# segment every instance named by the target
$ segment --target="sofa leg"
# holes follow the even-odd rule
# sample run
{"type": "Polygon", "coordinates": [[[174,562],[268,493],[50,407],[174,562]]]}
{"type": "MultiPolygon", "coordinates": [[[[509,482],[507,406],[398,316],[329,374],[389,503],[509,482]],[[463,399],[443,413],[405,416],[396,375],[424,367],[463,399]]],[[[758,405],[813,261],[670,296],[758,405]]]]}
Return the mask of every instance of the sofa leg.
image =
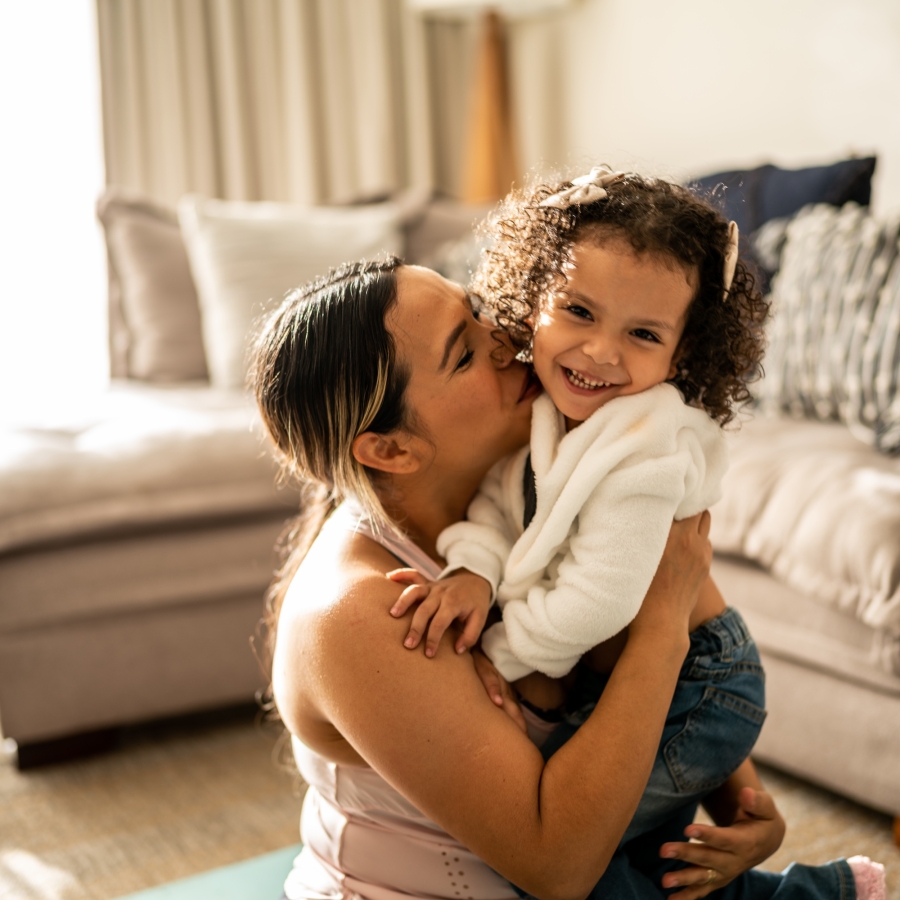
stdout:
{"type": "Polygon", "coordinates": [[[62,763],[110,751],[118,745],[119,729],[113,728],[86,732],[59,738],[19,745],[17,751],[17,768],[22,771],[43,766],[62,763]]]}
{"type": "Polygon", "coordinates": [[[900,849],[900,816],[896,816],[893,821],[893,836],[895,844],[900,849]]]}

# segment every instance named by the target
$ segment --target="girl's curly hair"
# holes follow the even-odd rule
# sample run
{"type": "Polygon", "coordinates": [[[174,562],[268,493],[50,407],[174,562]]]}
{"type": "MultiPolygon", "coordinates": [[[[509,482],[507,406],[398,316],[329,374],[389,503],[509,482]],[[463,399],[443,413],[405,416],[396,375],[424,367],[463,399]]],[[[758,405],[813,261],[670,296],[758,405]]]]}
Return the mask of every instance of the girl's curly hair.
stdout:
{"type": "Polygon", "coordinates": [[[761,377],[765,337],[763,328],[770,306],[757,289],[755,278],[744,262],[739,259],[727,300],[723,301],[723,268],[728,236],[728,223],[718,210],[686,188],[669,182],[631,174],[606,188],[608,198],[563,209],[540,206],[541,201],[572,184],[540,184],[510,193],[482,228],[492,243],[474,277],[473,289],[520,350],[529,346],[533,334],[526,320],[536,314],[543,298],[565,282],[565,268],[573,244],[584,240],[599,245],[614,239],[627,242],[636,254],[662,257],[699,274],[699,286],[688,310],[675,377],[671,380],[689,404],[702,408],[721,425],[734,418],[733,406],[751,399],[747,385],[761,377]]]}

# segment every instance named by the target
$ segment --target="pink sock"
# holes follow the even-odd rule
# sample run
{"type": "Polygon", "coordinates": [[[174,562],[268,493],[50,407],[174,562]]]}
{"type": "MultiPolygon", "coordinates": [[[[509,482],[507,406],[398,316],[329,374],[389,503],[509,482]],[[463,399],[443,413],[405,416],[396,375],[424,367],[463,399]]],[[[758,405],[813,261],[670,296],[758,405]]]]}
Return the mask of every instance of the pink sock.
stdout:
{"type": "Polygon", "coordinates": [[[847,860],[853,874],[857,896],[857,900],[886,900],[886,886],[884,865],[872,861],[866,856],[855,856],[847,860]]]}

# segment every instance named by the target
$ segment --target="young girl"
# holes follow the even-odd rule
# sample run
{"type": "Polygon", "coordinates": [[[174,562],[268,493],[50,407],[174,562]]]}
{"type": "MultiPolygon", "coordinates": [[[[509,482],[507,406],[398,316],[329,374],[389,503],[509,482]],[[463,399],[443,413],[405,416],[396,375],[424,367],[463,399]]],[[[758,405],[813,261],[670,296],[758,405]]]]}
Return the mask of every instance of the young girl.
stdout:
{"type": "MultiPolygon", "coordinates": [[[[534,403],[531,445],[490,472],[464,521],[444,531],[437,547],[448,563],[440,582],[408,589],[394,609],[398,615],[420,600],[406,645],[415,645],[430,620],[425,652],[432,655],[442,632],[454,617],[467,622],[457,651],[475,642],[493,596],[503,610],[503,621],[484,632],[481,646],[507,680],[515,681],[537,670],[557,679],[568,673],[583,654],[623,630],[636,614],[659,562],[672,519],[692,516],[716,502],[728,458],[720,426],[733,418],[732,406],[750,396],[745,385],[758,372],[767,306],[737,255],[737,228],[683,187],[597,168],[583,178],[509,197],[492,223],[493,249],[476,277],[475,289],[498,323],[530,357],[546,393],[534,403]]],[[[719,597],[703,598],[709,617],[725,610],[719,597]]]]}
{"type": "MultiPolygon", "coordinates": [[[[448,564],[438,581],[425,584],[406,569],[391,574],[396,580],[413,582],[391,611],[398,616],[418,602],[405,644],[412,649],[426,636],[426,655],[433,656],[444,630],[454,619],[465,623],[455,649],[462,653],[477,641],[495,597],[503,618],[480,635],[482,649],[509,682],[538,678],[539,697],[563,699],[554,679],[567,675],[585,654],[624,630],[636,614],[660,560],[673,518],[693,516],[716,502],[728,460],[721,428],[734,417],[734,406],[750,397],[746,386],[760,371],[768,304],[754,288],[754,279],[739,258],[737,227],[680,185],[597,167],[581,179],[510,195],[488,227],[494,243],[473,284],[487,311],[531,361],[545,392],[534,404],[530,447],[501,462],[488,474],[464,521],[443,531],[436,546],[448,564]]],[[[728,609],[710,582],[696,609],[697,623],[648,788],[624,841],[649,830],[722,784],[749,755],[765,716],[763,674],[755,645],[737,611],[728,609]],[[715,737],[716,759],[693,759],[687,734],[699,728],[715,737]]],[[[565,719],[542,748],[546,757],[570,737],[596,704],[611,668],[595,653],[594,670],[581,666],[566,709],[531,709],[549,719],[565,719]]],[[[868,861],[853,859],[854,868],[869,873],[868,861]]]]}

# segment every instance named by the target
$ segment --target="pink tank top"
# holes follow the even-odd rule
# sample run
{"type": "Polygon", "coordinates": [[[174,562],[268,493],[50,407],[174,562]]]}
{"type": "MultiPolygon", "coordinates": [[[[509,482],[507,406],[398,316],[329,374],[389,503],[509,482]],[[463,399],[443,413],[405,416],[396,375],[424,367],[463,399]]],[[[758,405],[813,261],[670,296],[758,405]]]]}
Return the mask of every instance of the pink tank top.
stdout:
{"type": "MultiPolygon", "coordinates": [[[[337,764],[317,755],[296,738],[291,739],[298,770],[309,786],[302,808],[300,832],[304,846],[284,886],[288,900],[409,900],[413,898],[438,898],[442,900],[518,900],[510,884],[476,856],[421,813],[371,768],[337,764]]],[[[382,544],[402,562],[433,579],[441,568],[411,541],[386,532],[376,535],[357,509],[346,502],[331,516],[323,529],[342,528],[359,532],[382,544]]]]}

